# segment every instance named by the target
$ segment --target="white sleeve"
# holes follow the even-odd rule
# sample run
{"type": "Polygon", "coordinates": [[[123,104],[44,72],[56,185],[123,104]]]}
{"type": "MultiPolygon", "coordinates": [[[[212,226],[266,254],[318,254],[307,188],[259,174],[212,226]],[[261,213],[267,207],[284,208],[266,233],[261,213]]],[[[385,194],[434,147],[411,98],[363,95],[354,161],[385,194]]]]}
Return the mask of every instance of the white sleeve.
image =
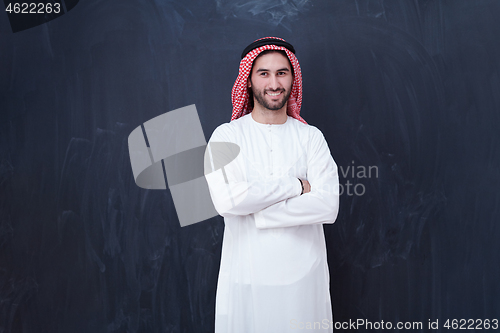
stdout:
{"type": "Polygon", "coordinates": [[[220,168],[214,166],[211,146],[210,143],[221,142],[235,142],[227,132],[227,127],[219,126],[212,135],[207,146],[207,151],[206,158],[211,160],[205,163],[205,177],[207,181],[212,201],[217,212],[224,217],[230,217],[238,215],[247,215],[255,213],[278,202],[300,195],[302,189],[300,183],[296,177],[287,176],[270,180],[248,181],[246,170],[247,166],[241,152],[229,163],[220,168]]]}
{"type": "Polygon", "coordinates": [[[307,179],[311,186],[311,192],[276,203],[254,214],[255,218],[256,227],[260,229],[323,223],[334,223],[337,217],[339,208],[339,183],[337,166],[332,157],[326,141],[322,133],[317,129],[315,129],[309,142],[307,164],[307,179]]]}

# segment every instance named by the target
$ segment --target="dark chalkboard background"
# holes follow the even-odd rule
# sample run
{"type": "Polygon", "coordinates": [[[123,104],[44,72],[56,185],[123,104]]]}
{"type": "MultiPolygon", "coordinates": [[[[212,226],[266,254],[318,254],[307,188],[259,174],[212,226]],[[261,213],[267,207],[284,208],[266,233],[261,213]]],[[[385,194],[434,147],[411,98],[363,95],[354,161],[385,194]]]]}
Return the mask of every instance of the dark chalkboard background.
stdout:
{"type": "Polygon", "coordinates": [[[0,17],[0,332],[212,332],[223,223],[221,216],[181,229],[169,191],[150,191],[137,188],[132,177],[127,145],[128,134],[142,122],[179,107],[196,104],[207,141],[216,126],[231,119],[230,91],[236,77],[242,48],[262,36],[282,36],[295,46],[304,77],[303,118],[323,131],[339,168],[376,166],[379,175],[341,174],[341,184],[358,184],[357,195],[342,194],[340,214],[335,224],[325,226],[331,277],[331,294],[336,322],[363,319],[375,322],[420,321],[427,332],[428,321],[439,320],[440,332],[446,319],[500,319],[500,19],[500,1],[464,0],[433,1],[335,0],[234,1],[82,0],[70,12],[50,22],[14,34],[6,14],[0,17]]]}

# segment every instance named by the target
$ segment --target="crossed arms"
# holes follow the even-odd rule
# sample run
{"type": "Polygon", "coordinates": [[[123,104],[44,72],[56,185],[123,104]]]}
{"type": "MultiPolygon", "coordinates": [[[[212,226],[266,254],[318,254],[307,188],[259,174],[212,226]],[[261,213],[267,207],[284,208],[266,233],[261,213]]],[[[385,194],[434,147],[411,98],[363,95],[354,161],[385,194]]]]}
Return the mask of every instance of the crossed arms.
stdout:
{"type": "MultiPolygon", "coordinates": [[[[301,195],[302,188],[298,178],[290,176],[284,176],[279,178],[254,181],[248,181],[246,175],[246,166],[240,153],[232,162],[217,170],[208,162],[205,167],[205,175],[214,205],[218,213],[225,218],[241,215],[254,214],[256,227],[262,229],[324,223],[333,223],[337,217],[339,205],[339,185],[337,167],[331,155],[327,144],[322,133],[317,128],[312,128],[307,148],[307,181],[310,185],[311,192],[307,192],[307,183],[304,182],[306,191],[301,195]]],[[[207,147],[208,156],[215,159],[212,155],[211,142],[230,142],[229,137],[220,126],[214,132],[207,147]]]]}

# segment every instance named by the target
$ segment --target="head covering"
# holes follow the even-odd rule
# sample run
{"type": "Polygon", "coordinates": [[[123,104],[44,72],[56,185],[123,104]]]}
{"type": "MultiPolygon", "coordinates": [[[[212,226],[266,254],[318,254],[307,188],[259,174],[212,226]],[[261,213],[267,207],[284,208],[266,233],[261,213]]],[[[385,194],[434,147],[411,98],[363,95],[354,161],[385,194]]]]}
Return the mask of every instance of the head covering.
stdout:
{"type": "Polygon", "coordinates": [[[281,50],[285,52],[292,65],[294,74],[294,78],[290,95],[287,105],[287,114],[292,117],[306,124],[306,122],[300,115],[300,110],[302,102],[302,79],[300,66],[295,55],[295,51],[292,45],[286,42],[284,39],[275,37],[266,37],[256,40],[243,51],[242,58],[239,69],[239,73],[232,90],[232,101],[233,109],[231,121],[239,118],[251,112],[250,97],[247,85],[247,81],[251,71],[252,67],[254,61],[260,53],[266,50],[281,50]]]}

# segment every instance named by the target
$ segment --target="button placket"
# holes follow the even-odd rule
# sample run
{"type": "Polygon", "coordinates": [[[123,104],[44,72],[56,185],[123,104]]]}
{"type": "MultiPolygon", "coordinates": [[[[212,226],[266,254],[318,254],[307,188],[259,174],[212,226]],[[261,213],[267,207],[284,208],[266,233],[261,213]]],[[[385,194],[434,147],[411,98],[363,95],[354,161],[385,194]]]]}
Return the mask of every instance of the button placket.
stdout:
{"type": "Polygon", "coordinates": [[[273,154],[272,153],[273,149],[272,130],[272,126],[270,123],[268,127],[270,129],[268,130],[269,136],[269,142],[270,150],[269,148],[270,160],[270,176],[273,176],[274,172],[273,154]]]}

